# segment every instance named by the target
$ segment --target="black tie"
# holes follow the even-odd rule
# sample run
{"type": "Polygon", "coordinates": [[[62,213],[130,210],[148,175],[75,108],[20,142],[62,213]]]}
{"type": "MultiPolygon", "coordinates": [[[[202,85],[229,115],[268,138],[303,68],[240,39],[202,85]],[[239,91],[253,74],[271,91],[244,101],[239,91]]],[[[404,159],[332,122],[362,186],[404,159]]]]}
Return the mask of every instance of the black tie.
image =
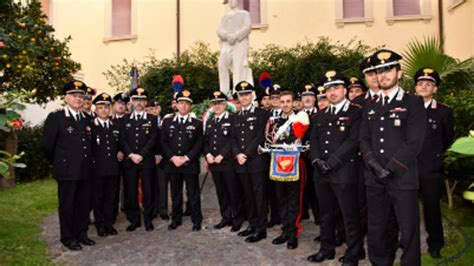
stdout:
{"type": "Polygon", "coordinates": [[[103,126],[106,130],[108,127],[108,126],[107,122],[103,122],[103,126]]]}
{"type": "Polygon", "coordinates": [[[335,106],[331,107],[331,115],[335,115],[335,107],[333,107],[335,106]]]}
{"type": "Polygon", "coordinates": [[[384,103],[383,104],[384,106],[388,104],[389,98],[389,97],[387,94],[384,98],[384,103]]]}
{"type": "Polygon", "coordinates": [[[140,120],[141,119],[141,115],[139,114],[137,114],[137,120],[140,120]]]}
{"type": "Polygon", "coordinates": [[[220,118],[218,117],[216,117],[215,122],[216,124],[220,122],[220,118]]]}
{"type": "Polygon", "coordinates": [[[180,119],[180,123],[183,124],[184,124],[184,118],[182,116],[180,119]]]}
{"type": "Polygon", "coordinates": [[[76,114],[76,121],[79,122],[80,120],[80,115],[78,114],[76,114]]]}
{"type": "Polygon", "coordinates": [[[376,101],[379,97],[379,95],[378,94],[374,94],[372,97],[373,101],[376,101]]]}

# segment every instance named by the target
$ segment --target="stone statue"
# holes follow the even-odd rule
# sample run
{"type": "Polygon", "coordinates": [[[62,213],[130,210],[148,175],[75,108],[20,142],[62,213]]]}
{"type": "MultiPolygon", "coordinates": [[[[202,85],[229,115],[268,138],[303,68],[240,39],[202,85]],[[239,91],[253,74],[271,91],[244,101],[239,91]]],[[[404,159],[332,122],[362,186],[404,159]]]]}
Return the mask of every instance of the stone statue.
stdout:
{"type": "Polygon", "coordinates": [[[220,39],[220,56],[218,62],[218,70],[219,74],[220,90],[228,95],[232,94],[232,90],[229,90],[229,70],[232,70],[232,75],[233,87],[239,82],[244,80],[253,85],[253,81],[252,72],[248,64],[249,37],[251,30],[251,19],[249,11],[239,9],[240,0],[224,0],[224,4],[229,3],[230,9],[222,18],[217,31],[217,34],[220,39]]]}

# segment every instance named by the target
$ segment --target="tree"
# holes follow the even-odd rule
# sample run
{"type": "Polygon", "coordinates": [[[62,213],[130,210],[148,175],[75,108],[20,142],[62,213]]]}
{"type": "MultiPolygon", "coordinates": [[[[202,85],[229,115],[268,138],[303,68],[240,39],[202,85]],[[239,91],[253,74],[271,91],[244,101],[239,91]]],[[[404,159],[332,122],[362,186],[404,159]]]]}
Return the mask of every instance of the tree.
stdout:
{"type": "MultiPolygon", "coordinates": [[[[24,98],[25,102],[46,103],[60,95],[64,83],[72,78],[72,74],[80,69],[80,65],[72,60],[67,44],[71,40],[70,36],[63,40],[58,40],[54,35],[54,28],[46,22],[48,18],[41,12],[41,3],[37,0],[33,0],[24,5],[17,1],[3,0],[0,5],[0,92],[7,92],[8,94],[25,92],[28,97],[24,98]]],[[[5,134],[5,145],[7,152],[13,156],[17,149],[17,138],[15,130],[5,134]]],[[[14,171],[10,170],[10,175],[14,179],[14,171]]]]}

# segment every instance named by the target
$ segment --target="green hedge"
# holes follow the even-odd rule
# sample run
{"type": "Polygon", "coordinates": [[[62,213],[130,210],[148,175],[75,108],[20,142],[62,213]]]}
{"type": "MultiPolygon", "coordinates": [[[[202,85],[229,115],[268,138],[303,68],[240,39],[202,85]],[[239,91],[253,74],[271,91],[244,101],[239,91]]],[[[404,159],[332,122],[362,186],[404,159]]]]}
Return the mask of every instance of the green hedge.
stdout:
{"type": "Polygon", "coordinates": [[[50,177],[52,173],[52,168],[40,146],[40,142],[43,130],[42,124],[34,127],[24,127],[18,134],[18,153],[24,152],[25,153],[19,161],[26,164],[27,168],[16,168],[16,183],[23,183],[36,180],[43,179],[50,177]]]}

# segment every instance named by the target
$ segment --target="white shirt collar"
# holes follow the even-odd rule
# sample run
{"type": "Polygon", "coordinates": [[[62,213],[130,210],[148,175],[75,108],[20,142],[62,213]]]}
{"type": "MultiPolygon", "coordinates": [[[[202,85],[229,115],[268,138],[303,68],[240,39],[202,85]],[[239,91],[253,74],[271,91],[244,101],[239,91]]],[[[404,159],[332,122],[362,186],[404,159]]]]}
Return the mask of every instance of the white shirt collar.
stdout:
{"type": "MultiPolygon", "coordinates": [[[[397,88],[393,90],[387,95],[384,94],[386,93],[382,93],[381,97],[384,98],[386,97],[384,96],[388,96],[389,97],[388,102],[389,104],[398,93],[400,89],[398,86],[397,88]]],[[[384,102],[383,104],[388,104],[384,102]]],[[[386,99],[382,99],[383,101],[386,99]]]]}
{"type": "Polygon", "coordinates": [[[97,118],[101,124],[107,123],[108,124],[109,123],[109,119],[105,120],[100,119],[102,118],[97,117],[97,118]]]}
{"type": "Polygon", "coordinates": [[[66,106],[66,107],[68,111],[74,118],[75,120],[78,113],[79,114],[80,111],[74,111],[70,106],[66,106]]]}
{"type": "Polygon", "coordinates": [[[382,91],[380,90],[377,92],[375,92],[370,89],[369,90],[369,96],[372,97],[375,95],[378,95],[380,97],[382,93],[382,91]]]}
{"type": "Polygon", "coordinates": [[[177,117],[178,117],[179,122],[181,122],[181,118],[185,119],[183,120],[186,121],[188,120],[190,115],[189,114],[189,113],[184,116],[183,116],[178,113],[177,117]]]}
{"type": "Polygon", "coordinates": [[[122,114],[122,115],[115,114],[115,116],[114,114],[115,118],[121,118],[125,115],[122,114]]]}
{"type": "Polygon", "coordinates": [[[331,107],[335,107],[335,113],[333,114],[337,114],[343,107],[347,100],[348,99],[345,99],[339,103],[335,105],[331,104],[331,107]]]}
{"type": "Polygon", "coordinates": [[[220,120],[225,116],[226,112],[225,110],[223,113],[218,116],[215,116],[216,119],[220,120]]]}
{"type": "Polygon", "coordinates": [[[425,102],[424,103],[425,109],[426,109],[431,106],[431,105],[433,101],[433,99],[429,100],[431,101],[425,102]]]}

